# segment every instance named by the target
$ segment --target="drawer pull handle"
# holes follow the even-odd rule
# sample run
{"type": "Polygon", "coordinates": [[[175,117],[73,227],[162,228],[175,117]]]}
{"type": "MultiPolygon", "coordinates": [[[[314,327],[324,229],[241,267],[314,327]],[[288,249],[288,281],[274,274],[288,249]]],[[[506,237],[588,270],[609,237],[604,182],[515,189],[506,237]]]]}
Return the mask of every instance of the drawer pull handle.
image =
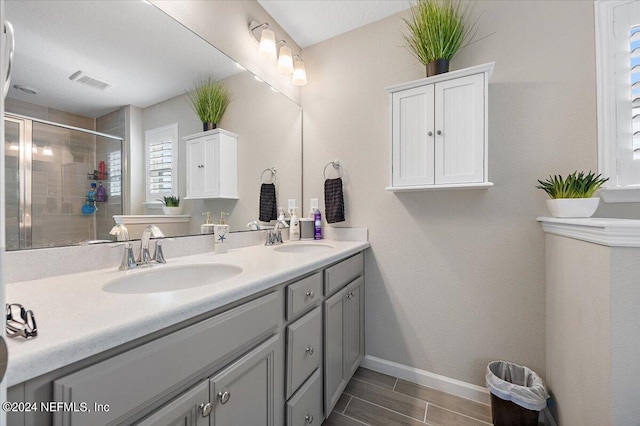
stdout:
{"type": "Polygon", "coordinates": [[[311,424],[313,421],[313,416],[311,415],[306,415],[305,418],[306,423],[311,424]]]}
{"type": "Polygon", "coordinates": [[[230,397],[230,392],[228,391],[223,392],[219,392],[218,394],[221,404],[225,404],[229,401],[230,397]]]}
{"type": "Polygon", "coordinates": [[[312,347],[306,347],[305,351],[311,356],[312,356],[314,352],[314,348],[312,347]]]}
{"type": "Polygon", "coordinates": [[[307,293],[306,291],[306,296],[310,298],[314,298],[314,292],[312,291],[308,291],[307,293]]]}
{"type": "Polygon", "coordinates": [[[205,404],[203,403],[200,404],[199,407],[202,417],[208,417],[212,410],[212,404],[208,402],[208,403],[205,404]]]}

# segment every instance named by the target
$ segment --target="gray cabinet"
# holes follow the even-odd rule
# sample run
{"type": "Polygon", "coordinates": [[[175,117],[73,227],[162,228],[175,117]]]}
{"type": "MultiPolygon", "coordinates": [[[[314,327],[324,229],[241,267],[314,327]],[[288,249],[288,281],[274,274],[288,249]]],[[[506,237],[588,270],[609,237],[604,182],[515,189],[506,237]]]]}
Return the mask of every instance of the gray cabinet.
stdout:
{"type": "Polygon", "coordinates": [[[210,426],[237,426],[241,425],[262,426],[274,426],[275,392],[275,371],[280,371],[275,364],[278,358],[276,354],[278,350],[278,335],[270,339],[210,379],[210,399],[213,405],[210,426]]]}
{"type": "Polygon", "coordinates": [[[287,426],[298,426],[319,425],[323,422],[322,409],[322,377],[318,368],[309,379],[287,403],[287,426]]]}
{"type": "Polygon", "coordinates": [[[362,360],[364,353],[364,277],[359,277],[324,302],[325,368],[325,385],[324,394],[325,416],[329,415],[350,379],[362,360]]]}
{"type": "Polygon", "coordinates": [[[317,307],[300,319],[287,327],[287,376],[286,394],[289,398],[302,384],[320,365],[322,357],[322,319],[321,308],[317,307]]]}
{"type": "Polygon", "coordinates": [[[210,410],[209,397],[209,383],[205,380],[166,405],[144,420],[135,426],[209,426],[209,421],[208,415],[210,410]]]}

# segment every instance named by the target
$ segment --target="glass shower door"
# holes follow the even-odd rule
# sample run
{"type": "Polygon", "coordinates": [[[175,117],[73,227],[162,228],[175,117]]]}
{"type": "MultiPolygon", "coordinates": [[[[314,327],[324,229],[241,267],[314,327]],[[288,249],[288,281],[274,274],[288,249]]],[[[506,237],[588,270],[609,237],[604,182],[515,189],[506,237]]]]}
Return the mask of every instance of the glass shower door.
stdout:
{"type": "Polygon", "coordinates": [[[24,151],[24,141],[27,136],[27,123],[23,119],[5,118],[5,140],[4,144],[5,164],[5,202],[6,220],[5,224],[6,250],[15,250],[29,247],[31,242],[26,221],[31,217],[24,217],[23,203],[21,195],[24,191],[26,182],[23,175],[20,171],[28,155],[24,151]]]}

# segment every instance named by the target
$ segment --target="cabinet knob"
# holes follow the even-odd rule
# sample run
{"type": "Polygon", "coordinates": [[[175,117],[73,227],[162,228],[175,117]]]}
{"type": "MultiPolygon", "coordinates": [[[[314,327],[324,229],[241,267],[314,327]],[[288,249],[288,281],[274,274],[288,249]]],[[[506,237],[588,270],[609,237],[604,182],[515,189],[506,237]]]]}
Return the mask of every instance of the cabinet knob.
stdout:
{"type": "Polygon", "coordinates": [[[311,356],[314,352],[314,348],[312,347],[306,347],[305,351],[311,356]]]}
{"type": "Polygon", "coordinates": [[[314,418],[313,417],[312,415],[306,415],[305,418],[306,423],[310,424],[312,423],[314,418]]]}
{"type": "Polygon", "coordinates": [[[438,130],[437,133],[437,135],[442,135],[442,131],[440,130],[438,130]]]}
{"type": "Polygon", "coordinates": [[[307,293],[306,291],[306,296],[310,298],[313,298],[314,296],[314,292],[312,291],[308,291],[307,293]]]}
{"type": "Polygon", "coordinates": [[[220,400],[221,404],[225,404],[229,401],[230,397],[230,392],[228,391],[224,391],[226,392],[220,392],[218,393],[218,397],[220,400]]]}
{"type": "Polygon", "coordinates": [[[427,136],[433,136],[433,132],[431,131],[430,130],[427,134],[429,135],[427,136]]]}
{"type": "Polygon", "coordinates": [[[202,417],[208,417],[212,410],[212,404],[209,402],[205,404],[203,403],[200,404],[199,407],[202,417]]]}

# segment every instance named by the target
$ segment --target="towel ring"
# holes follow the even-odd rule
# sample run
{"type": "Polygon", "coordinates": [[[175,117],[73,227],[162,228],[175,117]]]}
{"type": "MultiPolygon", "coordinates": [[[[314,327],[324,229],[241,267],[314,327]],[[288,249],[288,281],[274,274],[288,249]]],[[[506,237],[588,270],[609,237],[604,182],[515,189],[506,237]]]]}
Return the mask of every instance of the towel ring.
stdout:
{"type": "Polygon", "coordinates": [[[271,167],[273,168],[268,168],[262,171],[261,176],[261,183],[268,183],[275,184],[277,179],[277,171],[275,167],[271,167]],[[271,173],[271,182],[265,182],[265,175],[266,171],[271,173]]]}
{"type": "Polygon", "coordinates": [[[323,175],[326,180],[327,178],[326,174],[327,168],[330,164],[333,168],[333,169],[337,170],[340,179],[341,178],[343,177],[343,172],[340,161],[338,160],[333,160],[325,165],[323,171],[323,175]]]}

